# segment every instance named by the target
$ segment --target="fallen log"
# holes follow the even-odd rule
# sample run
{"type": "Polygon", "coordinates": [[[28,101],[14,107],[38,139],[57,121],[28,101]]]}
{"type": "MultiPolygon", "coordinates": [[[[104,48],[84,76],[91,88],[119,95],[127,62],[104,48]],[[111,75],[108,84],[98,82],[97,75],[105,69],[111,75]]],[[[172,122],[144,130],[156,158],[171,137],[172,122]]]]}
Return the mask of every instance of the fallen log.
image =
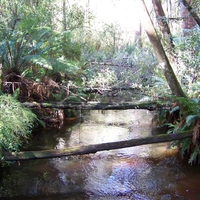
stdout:
{"type": "Polygon", "coordinates": [[[187,131],[185,132],[173,134],[165,134],[156,136],[152,136],[143,138],[127,140],[128,141],[122,141],[106,143],[98,144],[84,145],[78,146],[68,147],[64,149],[42,150],[43,151],[31,151],[15,152],[11,153],[3,154],[4,160],[9,161],[17,161],[24,160],[39,159],[52,158],[68,156],[95,153],[99,151],[111,150],[116,149],[131,147],[143,145],[147,144],[160,143],[171,141],[184,139],[187,138],[192,137],[192,131],[187,131]]]}
{"type": "Polygon", "coordinates": [[[85,102],[76,103],[60,102],[44,102],[40,103],[36,102],[30,103],[32,102],[26,102],[22,103],[23,106],[31,108],[52,108],[65,109],[84,110],[116,110],[135,109],[141,109],[154,110],[157,108],[163,108],[165,109],[169,106],[164,105],[164,106],[159,104],[155,102],[149,102],[135,103],[137,104],[131,103],[112,103],[114,104],[108,103],[89,102],[85,103],[85,102]]]}
{"type": "MultiPolygon", "coordinates": [[[[110,88],[84,88],[83,91],[87,93],[91,92],[98,93],[105,92],[120,91],[130,91],[134,92],[134,94],[137,92],[141,91],[143,89],[136,87],[112,87],[110,88]]],[[[75,89],[77,89],[76,87],[75,89]]]]}

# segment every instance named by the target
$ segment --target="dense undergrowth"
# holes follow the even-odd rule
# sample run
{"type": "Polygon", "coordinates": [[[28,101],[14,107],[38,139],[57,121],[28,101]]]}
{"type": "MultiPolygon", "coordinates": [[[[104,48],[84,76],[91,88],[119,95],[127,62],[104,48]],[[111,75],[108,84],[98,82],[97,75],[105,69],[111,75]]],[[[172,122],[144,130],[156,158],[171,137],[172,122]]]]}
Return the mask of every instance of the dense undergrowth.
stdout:
{"type": "Polygon", "coordinates": [[[0,119],[0,146],[1,150],[15,151],[19,150],[23,143],[27,141],[28,138],[30,138],[31,132],[34,127],[39,121],[37,117],[32,111],[28,109],[23,107],[20,102],[10,95],[0,95],[0,106],[1,110],[0,119]]]}

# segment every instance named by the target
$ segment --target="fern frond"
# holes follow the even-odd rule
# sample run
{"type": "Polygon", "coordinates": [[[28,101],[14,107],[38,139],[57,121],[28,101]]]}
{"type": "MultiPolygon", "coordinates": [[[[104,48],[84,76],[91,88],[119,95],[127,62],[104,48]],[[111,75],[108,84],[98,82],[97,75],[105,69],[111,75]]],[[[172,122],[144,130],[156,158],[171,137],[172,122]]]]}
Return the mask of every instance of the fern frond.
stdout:
{"type": "Polygon", "coordinates": [[[1,110],[0,119],[0,146],[10,151],[17,151],[19,148],[27,138],[29,138],[32,129],[34,125],[34,122],[38,120],[37,119],[36,115],[29,110],[29,109],[22,107],[21,103],[19,102],[10,95],[1,95],[0,98],[0,106],[1,110]]]}
{"type": "Polygon", "coordinates": [[[196,162],[196,160],[198,156],[200,153],[200,149],[198,148],[196,148],[191,155],[189,160],[189,164],[194,164],[192,163],[196,162]]]}
{"type": "Polygon", "coordinates": [[[32,63],[40,66],[41,67],[51,70],[53,70],[53,68],[50,62],[46,59],[45,59],[39,55],[28,55],[23,58],[23,59],[28,62],[32,62],[32,63]]]}
{"type": "Polygon", "coordinates": [[[58,71],[63,72],[70,75],[71,74],[75,74],[73,73],[79,72],[77,71],[81,69],[77,66],[77,62],[72,61],[65,59],[61,57],[62,58],[60,58],[53,60],[53,63],[52,64],[55,71],[58,71]]]}

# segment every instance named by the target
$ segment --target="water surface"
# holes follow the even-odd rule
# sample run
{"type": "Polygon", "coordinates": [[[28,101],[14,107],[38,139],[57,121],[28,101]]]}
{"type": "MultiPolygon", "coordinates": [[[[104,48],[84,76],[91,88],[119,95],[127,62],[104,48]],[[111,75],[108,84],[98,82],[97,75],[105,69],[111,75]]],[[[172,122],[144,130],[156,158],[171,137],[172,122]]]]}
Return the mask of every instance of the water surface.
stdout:
{"type": "MultiPolygon", "coordinates": [[[[198,167],[192,167],[182,163],[177,157],[176,150],[168,150],[168,143],[162,144],[154,144],[108,151],[102,151],[95,154],[73,156],[60,158],[37,160],[18,162],[3,171],[0,186],[0,197],[8,199],[46,199],[50,200],[69,199],[81,200],[86,199],[96,200],[119,199],[126,200],[130,199],[141,200],[173,200],[177,199],[188,200],[196,200],[200,199],[200,193],[199,189],[200,181],[200,171],[198,167]]],[[[92,111],[83,114],[84,121],[72,126],[65,125],[61,130],[48,130],[37,133],[29,149],[47,149],[52,148],[61,149],[67,146],[80,145],[95,144],[129,139],[143,137],[151,135],[151,120],[154,113],[144,110],[129,110],[125,111],[92,111]]]]}

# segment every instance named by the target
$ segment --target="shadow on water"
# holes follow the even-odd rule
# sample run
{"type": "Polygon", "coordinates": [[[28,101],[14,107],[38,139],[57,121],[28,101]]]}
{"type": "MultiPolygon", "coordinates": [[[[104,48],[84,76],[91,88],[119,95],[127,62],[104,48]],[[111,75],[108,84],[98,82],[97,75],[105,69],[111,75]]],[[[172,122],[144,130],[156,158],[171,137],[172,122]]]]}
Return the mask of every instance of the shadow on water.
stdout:
{"type": "MultiPolygon", "coordinates": [[[[96,154],[82,155],[59,158],[18,162],[3,171],[0,186],[0,199],[22,199],[75,200],[85,200],[83,199],[98,200],[116,199],[125,200],[131,199],[140,200],[173,200],[177,199],[188,200],[195,200],[200,199],[199,185],[200,181],[200,177],[199,168],[185,165],[177,159],[176,150],[167,150],[167,143],[162,144],[145,145],[136,147],[107,151],[97,152],[96,154]]],[[[35,134],[34,140],[29,149],[43,149],[54,148],[61,149],[70,146],[81,144],[91,144],[123,140],[147,136],[151,134],[151,120],[154,114],[145,110],[131,110],[127,111],[107,111],[101,112],[97,111],[93,111],[83,114],[84,122],[70,126],[66,126],[59,130],[52,130],[35,134]]]]}

